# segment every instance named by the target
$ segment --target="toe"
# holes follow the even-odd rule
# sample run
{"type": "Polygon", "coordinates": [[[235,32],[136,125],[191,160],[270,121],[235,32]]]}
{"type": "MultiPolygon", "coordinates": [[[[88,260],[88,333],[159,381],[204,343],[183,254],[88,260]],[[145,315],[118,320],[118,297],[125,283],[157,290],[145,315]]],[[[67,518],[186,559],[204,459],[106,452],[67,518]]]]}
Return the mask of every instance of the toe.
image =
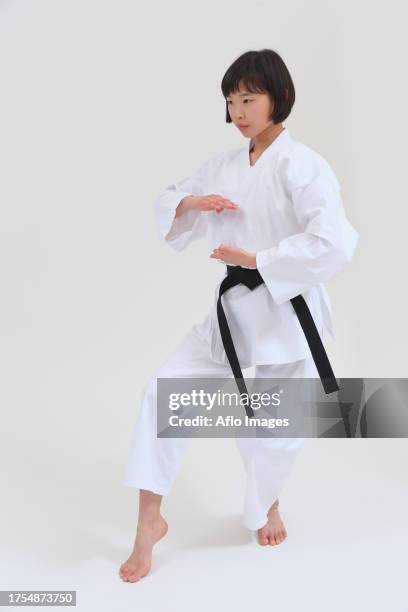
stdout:
{"type": "Polygon", "coordinates": [[[287,535],[286,531],[283,530],[281,533],[281,535],[282,541],[286,539],[287,535]]]}
{"type": "Polygon", "coordinates": [[[123,567],[122,573],[121,576],[122,576],[124,580],[128,580],[131,575],[136,571],[134,566],[133,566],[130,564],[125,564],[123,567]]]}
{"type": "Polygon", "coordinates": [[[268,540],[267,536],[263,531],[259,531],[258,534],[258,542],[262,545],[266,545],[268,544],[268,540]]]}
{"type": "Polygon", "coordinates": [[[127,567],[124,565],[122,565],[119,571],[119,573],[122,578],[126,576],[127,572],[127,567]]]}
{"type": "Polygon", "coordinates": [[[138,572],[135,570],[131,571],[127,574],[127,580],[133,582],[137,578],[138,572]]]}

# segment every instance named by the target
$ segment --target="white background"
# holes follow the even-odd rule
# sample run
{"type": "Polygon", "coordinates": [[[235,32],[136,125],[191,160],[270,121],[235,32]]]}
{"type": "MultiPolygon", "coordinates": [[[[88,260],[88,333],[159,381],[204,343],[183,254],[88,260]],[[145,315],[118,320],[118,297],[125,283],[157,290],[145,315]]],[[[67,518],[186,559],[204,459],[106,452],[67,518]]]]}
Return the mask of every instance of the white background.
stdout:
{"type": "Polygon", "coordinates": [[[1,372],[2,528],[1,589],[77,589],[79,610],[160,609],[165,601],[167,610],[206,610],[222,598],[238,610],[261,606],[309,610],[408,610],[402,582],[403,560],[407,544],[407,446],[405,440],[309,440],[280,501],[289,536],[283,545],[263,548],[250,541],[241,521],[244,474],[233,440],[196,440],[190,448],[171,496],[163,502],[163,512],[170,524],[169,536],[158,545],[151,574],[139,584],[123,584],[116,572],[130,552],[137,518],[137,492],[120,484],[144,384],[192,325],[204,319],[221,271],[204,242],[195,243],[180,255],[158,240],[153,221],[153,200],[169,183],[189,175],[207,158],[223,150],[243,146],[248,142],[225,118],[225,103],[219,86],[224,72],[236,57],[249,49],[273,48],[281,54],[295,82],[296,103],[286,124],[293,136],[328,159],[340,181],[347,215],[361,237],[353,263],[326,285],[332,300],[336,343],[326,333],[325,342],[336,376],[407,377],[406,272],[407,199],[406,190],[407,164],[406,3],[361,1],[214,2],[44,1],[0,1],[1,372]]]}

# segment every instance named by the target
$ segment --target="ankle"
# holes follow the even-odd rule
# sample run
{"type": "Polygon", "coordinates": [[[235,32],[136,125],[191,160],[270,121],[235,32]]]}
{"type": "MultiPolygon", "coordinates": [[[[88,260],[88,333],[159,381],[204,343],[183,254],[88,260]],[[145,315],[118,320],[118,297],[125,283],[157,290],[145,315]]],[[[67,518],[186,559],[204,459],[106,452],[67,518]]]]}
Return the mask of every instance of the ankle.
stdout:
{"type": "Polygon", "coordinates": [[[268,517],[270,513],[277,509],[279,505],[279,499],[277,499],[272,505],[269,510],[268,513],[268,517]]]}
{"type": "Polygon", "coordinates": [[[151,527],[156,525],[163,518],[160,513],[155,513],[153,514],[146,515],[142,516],[139,516],[137,526],[138,529],[141,528],[151,527]]]}

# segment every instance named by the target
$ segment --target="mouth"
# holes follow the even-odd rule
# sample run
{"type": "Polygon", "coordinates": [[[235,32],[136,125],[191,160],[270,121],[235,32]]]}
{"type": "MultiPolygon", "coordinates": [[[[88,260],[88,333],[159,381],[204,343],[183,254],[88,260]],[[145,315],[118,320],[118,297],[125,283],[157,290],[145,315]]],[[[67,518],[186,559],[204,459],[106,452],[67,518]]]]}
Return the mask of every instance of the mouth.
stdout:
{"type": "Polygon", "coordinates": [[[248,125],[240,125],[238,124],[239,129],[245,129],[249,127],[248,125]]]}

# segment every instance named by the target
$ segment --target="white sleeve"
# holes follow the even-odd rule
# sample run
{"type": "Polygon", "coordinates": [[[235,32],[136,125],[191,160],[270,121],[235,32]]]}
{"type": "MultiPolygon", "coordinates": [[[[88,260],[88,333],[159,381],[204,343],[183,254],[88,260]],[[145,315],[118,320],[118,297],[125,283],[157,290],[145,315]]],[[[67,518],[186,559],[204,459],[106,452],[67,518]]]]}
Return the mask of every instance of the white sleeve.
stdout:
{"type": "Polygon", "coordinates": [[[190,210],[175,218],[175,212],[178,205],[184,197],[192,195],[206,195],[204,191],[204,171],[207,164],[203,164],[192,176],[183,179],[176,183],[170,185],[159,195],[154,204],[156,226],[160,239],[164,240],[177,251],[181,251],[192,241],[201,238],[205,235],[207,226],[207,218],[205,212],[202,211],[190,210]]]}
{"type": "Polygon", "coordinates": [[[352,259],[359,237],[358,233],[346,218],[338,181],[327,162],[319,165],[307,181],[289,180],[288,185],[297,220],[303,230],[280,241],[277,245],[257,252],[256,257],[257,267],[269,291],[277,304],[281,304],[320,283],[326,281],[342,270],[352,259]]]}

